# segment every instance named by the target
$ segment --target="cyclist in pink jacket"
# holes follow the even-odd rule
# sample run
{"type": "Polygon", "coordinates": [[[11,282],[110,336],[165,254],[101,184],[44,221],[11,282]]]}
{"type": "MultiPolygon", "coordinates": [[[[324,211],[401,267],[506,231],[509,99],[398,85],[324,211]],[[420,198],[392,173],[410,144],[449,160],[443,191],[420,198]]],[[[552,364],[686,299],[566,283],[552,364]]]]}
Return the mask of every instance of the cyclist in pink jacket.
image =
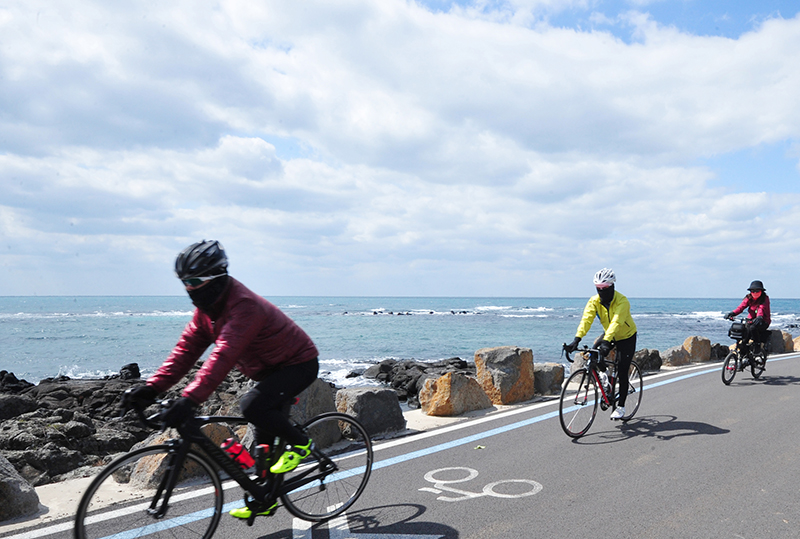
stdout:
{"type": "Polygon", "coordinates": [[[755,343],[762,345],[768,341],[769,335],[768,328],[771,322],[770,300],[763,285],[762,281],[754,279],[748,288],[749,292],[738,307],[725,316],[726,319],[733,320],[735,316],[741,313],[746,309],[748,310],[748,317],[746,321],[747,334],[744,341],[747,342],[750,338],[755,343]]]}
{"type": "MultiPolygon", "coordinates": [[[[182,379],[210,345],[215,346],[192,381],[182,390],[182,395],[165,414],[166,426],[178,426],[194,415],[195,408],[207,399],[234,367],[257,383],[240,401],[242,416],[255,426],[257,443],[272,443],[277,434],[291,445],[270,469],[273,473],[283,473],[293,470],[310,452],[312,441],[290,423],[281,411],[283,406],[317,379],[319,366],[317,348],[307,334],[277,307],[227,274],[228,260],[221,243],[203,240],[188,247],[177,256],[175,271],[197,309],[173,350],[155,374],[148,379],[146,384],[130,391],[129,399],[146,406],[182,379]]],[[[230,511],[233,516],[247,519],[251,511],[245,507],[230,511]]],[[[273,508],[261,514],[270,514],[273,508]]]]}

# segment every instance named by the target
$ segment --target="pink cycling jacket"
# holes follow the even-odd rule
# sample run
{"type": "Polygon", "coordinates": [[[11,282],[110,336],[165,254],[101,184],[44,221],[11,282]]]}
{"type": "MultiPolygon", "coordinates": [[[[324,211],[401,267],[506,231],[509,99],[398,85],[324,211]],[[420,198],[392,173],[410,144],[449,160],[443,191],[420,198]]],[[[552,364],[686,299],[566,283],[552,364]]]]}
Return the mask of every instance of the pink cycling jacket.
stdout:
{"type": "Polygon", "coordinates": [[[215,320],[199,309],[195,310],[193,318],[186,326],[175,348],[154,375],[146,382],[159,392],[166,391],[186,375],[208,347],[214,344],[215,348],[205,361],[194,379],[181,394],[199,404],[205,401],[234,367],[251,379],[260,380],[274,368],[301,363],[315,359],[318,355],[318,350],[308,335],[293,321],[269,301],[251,291],[235,279],[230,278],[230,283],[223,300],[224,306],[215,320]]]}
{"type": "Polygon", "coordinates": [[[748,319],[751,320],[761,316],[768,327],[771,323],[770,308],[770,301],[768,296],[762,292],[763,302],[759,304],[748,294],[737,308],[732,311],[735,315],[741,314],[746,308],[748,311],[748,319]]]}

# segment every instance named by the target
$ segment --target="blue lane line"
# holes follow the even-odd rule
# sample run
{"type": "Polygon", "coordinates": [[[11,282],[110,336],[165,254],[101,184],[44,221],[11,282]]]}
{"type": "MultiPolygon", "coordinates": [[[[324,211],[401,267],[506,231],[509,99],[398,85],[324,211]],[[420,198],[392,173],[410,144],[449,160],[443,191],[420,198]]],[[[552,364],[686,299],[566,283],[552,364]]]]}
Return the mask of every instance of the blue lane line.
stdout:
{"type": "MultiPolygon", "coordinates": [[[[380,461],[373,464],[373,470],[384,468],[418,458],[478,441],[486,438],[505,433],[559,416],[559,411],[555,410],[541,415],[500,427],[420,450],[415,451],[380,461]]],[[[720,371],[720,366],[689,373],[649,384],[643,387],[643,391],[659,387],[706,374],[720,371]]],[[[191,521],[208,518],[208,510],[181,517],[173,522],[167,521],[161,523],[157,526],[153,526],[152,531],[187,524],[187,518],[191,521]]],[[[141,534],[143,529],[127,531],[117,535],[115,539],[130,539],[141,534]]],[[[241,504],[241,502],[230,502],[224,505],[224,512],[232,508],[241,504]]],[[[793,355],[776,358],[770,358],[770,362],[798,357],[793,355]]]]}
{"type": "Polygon", "coordinates": [[[214,511],[210,508],[192,513],[162,521],[156,522],[150,525],[134,529],[108,536],[102,539],[133,539],[167,530],[175,527],[187,525],[196,521],[213,517],[214,511]]]}
{"type": "Polygon", "coordinates": [[[504,433],[552,418],[558,416],[558,410],[538,416],[501,427],[441,444],[388,459],[373,464],[373,470],[383,468],[411,460],[434,453],[447,450],[493,436],[504,433]]]}
{"type": "MultiPolygon", "coordinates": [[[[373,465],[373,470],[380,469],[434,453],[450,449],[486,438],[525,427],[538,422],[559,416],[558,410],[545,414],[480,433],[441,444],[425,449],[416,451],[381,461],[373,465]]],[[[716,367],[689,373],[649,384],[643,387],[643,391],[659,387],[706,374],[720,371],[721,367],[716,367]]],[[[790,359],[790,357],[781,357],[768,360],[768,363],[785,359],[790,359]]],[[[564,411],[570,411],[577,407],[573,406],[564,411]]]]}

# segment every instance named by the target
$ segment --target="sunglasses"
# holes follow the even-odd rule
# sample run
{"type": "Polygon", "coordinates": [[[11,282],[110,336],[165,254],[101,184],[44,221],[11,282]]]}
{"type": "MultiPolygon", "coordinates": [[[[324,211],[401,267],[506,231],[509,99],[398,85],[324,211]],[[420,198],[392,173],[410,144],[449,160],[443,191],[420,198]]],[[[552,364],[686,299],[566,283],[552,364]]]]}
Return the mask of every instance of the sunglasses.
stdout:
{"type": "Polygon", "coordinates": [[[185,287],[189,287],[193,287],[191,288],[197,287],[208,281],[215,279],[226,274],[218,274],[218,275],[199,277],[184,279],[181,280],[185,287]]]}

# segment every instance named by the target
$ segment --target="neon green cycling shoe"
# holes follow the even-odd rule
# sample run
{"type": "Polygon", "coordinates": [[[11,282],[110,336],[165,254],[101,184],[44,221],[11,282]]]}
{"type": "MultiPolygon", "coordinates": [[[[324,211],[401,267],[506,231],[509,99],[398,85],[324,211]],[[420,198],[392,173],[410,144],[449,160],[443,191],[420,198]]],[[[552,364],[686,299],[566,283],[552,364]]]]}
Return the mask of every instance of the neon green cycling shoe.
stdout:
{"type": "MultiPolygon", "coordinates": [[[[228,513],[233,517],[243,519],[247,519],[251,517],[252,512],[247,506],[239,508],[233,509],[228,513]]],[[[277,507],[277,502],[275,502],[270,508],[265,511],[256,514],[256,516],[271,516],[274,512],[277,507]]]]}
{"type": "Polygon", "coordinates": [[[270,467],[270,471],[274,474],[286,473],[295,469],[303,459],[307,458],[311,453],[311,447],[313,442],[310,438],[308,442],[305,446],[296,445],[284,452],[280,457],[277,462],[270,467]]]}

